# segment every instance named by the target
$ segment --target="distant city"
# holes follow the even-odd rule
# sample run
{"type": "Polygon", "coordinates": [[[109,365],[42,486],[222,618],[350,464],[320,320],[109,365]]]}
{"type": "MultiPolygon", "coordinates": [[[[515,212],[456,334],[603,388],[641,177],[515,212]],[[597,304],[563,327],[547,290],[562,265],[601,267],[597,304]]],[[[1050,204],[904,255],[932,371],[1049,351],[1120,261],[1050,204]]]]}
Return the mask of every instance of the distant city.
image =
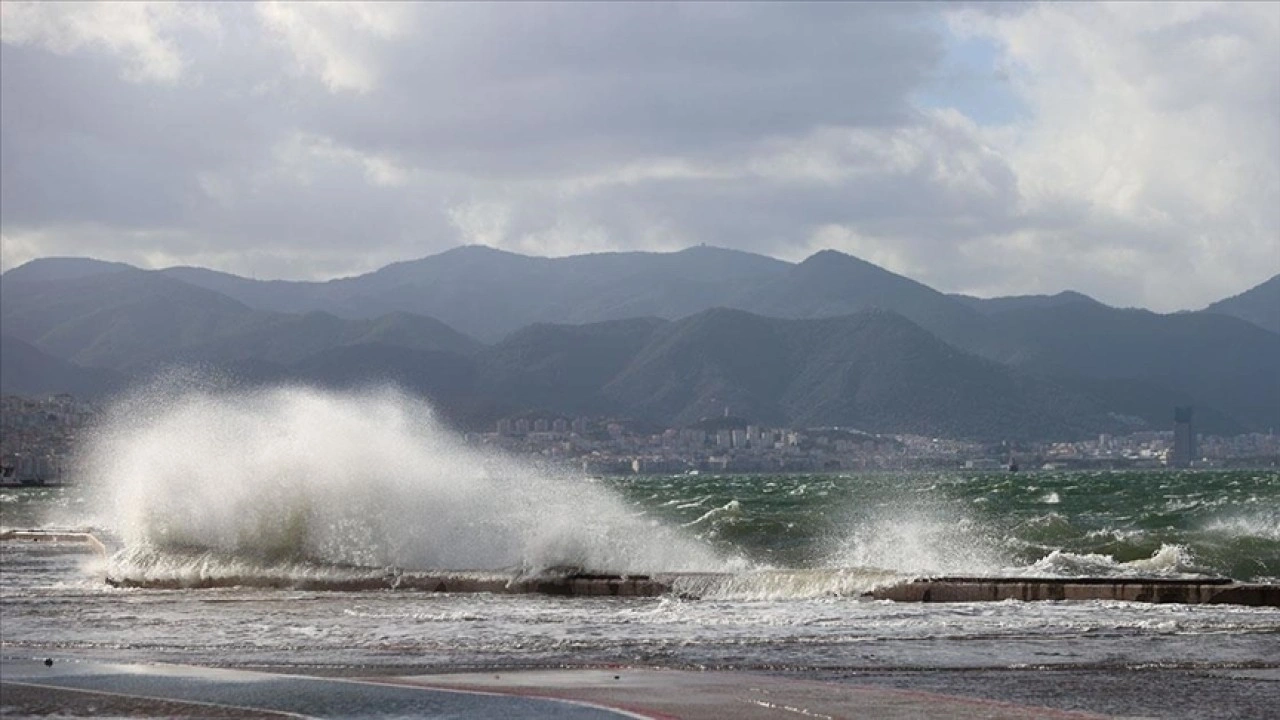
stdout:
{"type": "Polygon", "coordinates": [[[786,428],[757,425],[741,418],[727,417],[708,419],[687,427],[659,427],[640,421],[582,417],[572,418],[531,415],[499,420],[493,432],[466,434],[468,442],[569,465],[594,474],[669,474],[686,472],[825,472],[924,468],[941,469],[1002,470],[1082,468],[1240,467],[1280,465],[1280,434],[1250,433],[1227,437],[1195,434],[1191,420],[1193,408],[1180,406],[1171,416],[1170,430],[1140,432],[1124,435],[1101,434],[1089,441],[986,443],[910,434],[883,434],[845,427],[786,428]]]}
{"type": "Polygon", "coordinates": [[[101,416],[100,407],[64,393],[37,399],[13,395],[0,395],[0,477],[4,484],[41,484],[60,481],[64,478],[77,443],[101,416]]]}
{"type": "MultiPolygon", "coordinates": [[[[990,443],[908,434],[885,434],[845,427],[786,428],[765,426],[732,416],[706,419],[685,427],[665,427],[637,420],[528,413],[499,420],[491,432],[468,432],[463,436],[469,444],[531,458],[540,463],[597,475],[636,474],[813,472],[920,469],[949,469],[982,471],[1191,467],[1280,467],[1280,434],[1270,432],[1222,436],[1194,432],[1194,407],[1171,408],[1169,430],[1116,435],[1103,434],[1083,441],[990,443]]],[[[100,406],[66,393],[39,398],[0,395],[0,466],[5,484],[48,484],[66,481],[76,446],[103,416],[100,406]]]]}

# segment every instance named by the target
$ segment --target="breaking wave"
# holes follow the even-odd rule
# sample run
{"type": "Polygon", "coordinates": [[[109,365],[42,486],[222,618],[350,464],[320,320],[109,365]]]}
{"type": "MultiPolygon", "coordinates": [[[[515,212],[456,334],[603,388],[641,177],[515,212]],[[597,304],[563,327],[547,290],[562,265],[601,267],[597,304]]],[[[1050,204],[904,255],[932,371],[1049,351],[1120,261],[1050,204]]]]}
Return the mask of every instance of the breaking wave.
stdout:
{"type": "Polygon", "coordinates": [[[1197,577],[1204,575],[1204,569],[1198,566],[1189,550],[1185,546],[1164,544],[1148,558],[1141,558],[1125,562],[1110,555],[1091,553],[1076,553],[1059,550],[1054,550],[1044,557],[1026,567],[1011,569],[1011,574],[1041,577],[1154,577],[1162,578],[1197,577]]]}
{"type": "Polygon", "coordinates": [[[1280,570],[1280,522],[1265,502],[1213,508],[1194,520],[1163,514],[1134,485],[1093,478],[1120,498],[1078,508],[1082,494],[1015,484],[1007,478],[956,478],[940,475],[619,478],[600,480],[535,468],[527,462],[468,444],[440,423],[429,406],[388,387],[336,393],[303,387],[230,390],[171,380],[153,385],[116,404],[83,453],[81,479],[93,496],[75,508],[94,508],[97,515],[72,525],[102,530],[118,550],[106,563],[108,577],[159,586],[388,587],[412,573],[469,573],[514,580],[573,572],[667,576],[678,595],[745,600],[861,595],[883,584],[919,577],[1179,577],[1226,575],[1242,579],[1274,578],[1280,570]]]}
{"type": "Polygon", "coordinates": [[[1014,563],[1013,557],[996,534],[977,520],[944,508],[925,505],[894,508],[862,520],[841,540],[827,562],[831,565],[841,567],[878,568],[913,575],[995,575],[1014,563]]]}
{"type": "MultiPolygon", "coordinates": [[[[252,391],[193,390],[178,383],[157,384],[117,405],[83,456],[84,480],[96,489],[103,516],[95,523],[110,530],[124,545],[121,568],[151,552],[182,551],[188,559],[206,552],[259,565],[303,563],[424,569],[509,570],[528,573],[563,565],[610,572],[734,570],[743,563],[638,513],[606,489],[582,479],[541,472],[513,459],[473,449],[441,426],[429,407],[390,388],[341,393],[294,386],[252,391]]],[[[189,564],[169,568],[175,574],[194,570],[189,564]]],[[[159,572],[164,563],[151,562],[148,572],[159,572]]]]}

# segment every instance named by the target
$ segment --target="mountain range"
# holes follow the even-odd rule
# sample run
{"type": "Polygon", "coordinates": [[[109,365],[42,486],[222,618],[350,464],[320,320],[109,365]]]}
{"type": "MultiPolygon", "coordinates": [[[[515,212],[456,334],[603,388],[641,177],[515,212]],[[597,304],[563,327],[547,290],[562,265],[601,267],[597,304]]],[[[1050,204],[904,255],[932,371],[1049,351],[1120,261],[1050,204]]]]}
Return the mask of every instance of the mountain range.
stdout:
{"type": "Polygon", "coordinates": [[[5,392],[107,394],[175,363],[213,368],[250,384],[294,380],[335,387],[388,379],[433,399],[452,420],[465,427],[486,427],[499,417],[527,411],[624,416],[677,426],[726,412],[770,424],[797,426],[841,425],[869,430],[990,439],[1070,438],[1169,426],[1173,405],[1194,404],[1202,431],[1232,433],[1280,427],[1280,276],[1200,311],[1169,314],[1111,307],[1078,293],[985,299],[945,294],[856,258],[828,249],[795,264],[745,252],[701,246],[674,253],[609,253],[552,259],[468,246],[354,277],[324,282],[259,281],[200,268],[149,270],[77,257],[35,260],[0,275],[0,386],[5,392]]]}

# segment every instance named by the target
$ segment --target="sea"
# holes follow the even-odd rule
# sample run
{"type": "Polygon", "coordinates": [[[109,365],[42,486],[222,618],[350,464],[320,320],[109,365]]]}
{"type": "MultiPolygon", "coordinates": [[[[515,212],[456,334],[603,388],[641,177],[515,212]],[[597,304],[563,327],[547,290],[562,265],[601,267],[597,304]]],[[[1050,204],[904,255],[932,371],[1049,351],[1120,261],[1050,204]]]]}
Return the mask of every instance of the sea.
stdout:
{"type": "Polygon", "coordinates": [[[1280,474],[1276,470],[921,472],[594,477],[472,447],[445,426],[430,406],[389,388],[334,392],[297,387],[234,392],[168,387],[120,400],[81,445],[73,485],[0,490],[0,527],[91,532],[105,545],[101,553],[81,543],[0,542],[0,648],[6,656],[56,656],[341,674],[503,668],[629,665],[823,674],[894,669],[1275,668],[1280,657],[1280,609],[1221,605],[1162,605],[1103,601],[918,604],[870,600],[863,594],[881,584],[928,576],[1232,578],[1248,582],[1280,583],[1280,474]],[[518,578],[571,571],[630,574],[715,573],[661,597],[637,598],[296,589],[289,581],[391,574],[406,571],[468,571],[518,578]],[[276,588],[234,582],[237,578],[268,579],[276,588]]]}

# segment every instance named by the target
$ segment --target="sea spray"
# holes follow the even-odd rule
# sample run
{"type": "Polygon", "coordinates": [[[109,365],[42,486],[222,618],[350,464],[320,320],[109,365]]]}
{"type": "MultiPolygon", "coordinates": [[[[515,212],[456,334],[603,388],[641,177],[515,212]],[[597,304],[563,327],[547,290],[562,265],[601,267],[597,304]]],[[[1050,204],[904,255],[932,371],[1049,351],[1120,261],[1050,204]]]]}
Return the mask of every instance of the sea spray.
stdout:
{"type": "Polygon", "coordinates": [[[843,597],[859,597],[879,587],[901,582],[904,578],[900,573],[886,570],[847,568],[833,569],[759,569],[730,574],[698,575],[682,575],[672,579],[672,592],[678,596],[720,601],[767,601],[843,597]]]}
{"type": "MultiPolygon", "coordinates": [[[[1037,473],[960,476],[947,473],[863,473],[852,475],[585,477],[534,470],[528,463],[474,447],[442,428],[428,406],[386,388],[338,394],[297,387],[252,391],[220,389],[182,379],[157,384],[117,403],[84,454],[86,483],[57,492],[66,513],[55,527],[106,530],[108,545],[130,549],[116,556],[115,576],[180,577],[196,583],[252,574],[304,578],[347,572],[490,570],[513,576],[566,568],[627,573],[730,572],[735,578],[691,578],[687,594],[747,598],[848,596],[897,577],[932,575],[1171,576],[1193,574],[1272,582],[1280,573],[1280,544],[1275,531],[1280,479],[1275,473],[1037,473]],[[80,502],[89,481],[97,498],[80,502]],[[98,510],[98,518],[84,518],[84,508],[98,510]]],[[[5,522],[22,514],[5,507],[5,522]]]]}
{"type": "MultiPolygon", "coordinates": [[[[97,491],[98,525],[109,529],[124,545],[116,571],[128,573],[130,561],[169,551],[207,558],[232,558],[264,568],[301,563],[421,569],[509,570],[526,572],[567,565],[602,572],[723,571],[742,566],[675,529],[650,520],[605,489],[576,478],[536,470],[518,460],[471,448],[442,426],[427,405],[388,387],[338,393],[297,386],[252,390],[218,390],[169,382],[155,384],[117,403],[82,455],[82,479],[97,491]]],[[[145,568],[152,574],[165,565],[151,558],[145,568]]],[[[174,565],[189,574],[192,563],[174,565]]]]}
{"type": "Polygon", "coordinates": [[[922,499],[916,501],[889,504],[852,522],[847,534],[840,538],[827,564],[840,567],[879,568],[914,575],[996,575],[1013,562],[999,535],[980,521],[953,507],[922,499]]]}

